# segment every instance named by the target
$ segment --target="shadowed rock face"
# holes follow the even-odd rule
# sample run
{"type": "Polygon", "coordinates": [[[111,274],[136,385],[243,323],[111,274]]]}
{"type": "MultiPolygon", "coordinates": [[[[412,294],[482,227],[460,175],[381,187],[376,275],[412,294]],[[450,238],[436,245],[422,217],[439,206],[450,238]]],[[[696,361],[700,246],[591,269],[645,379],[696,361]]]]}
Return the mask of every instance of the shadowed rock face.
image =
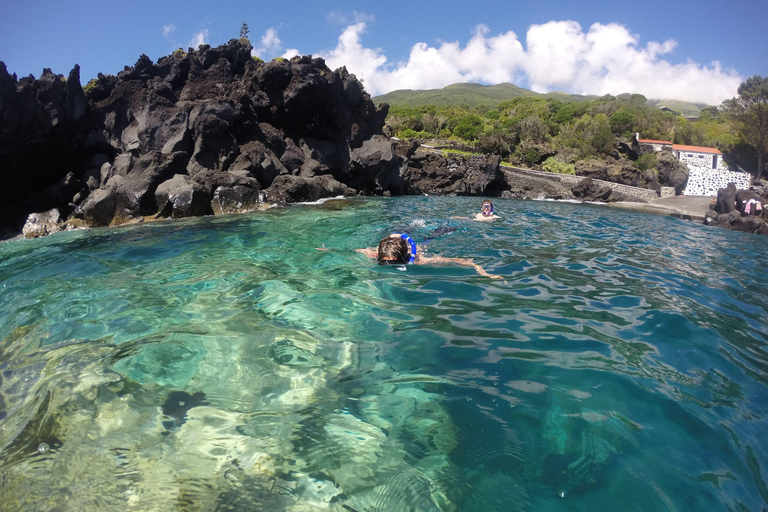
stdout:
{"type": "Polygon", "coordinates": [[[65,217],[75,215],[91,225],[118,223],[134,217],[159,214],[177,217],[212,212],[211,202],[218,188],[217,205],[225,198],[227,206],[213,211],[229,211],[240,201],[252,208],[254,198],[260,201],[313,199],[337,192],[400,193],[404,188],[390,140],[379,140],[372,149],[365,144],[382,131],[388,107],[376,108],[358,80],[343,68],[331,72],[323,60],[307,56],[286,61],[258,62],[251,58],[250,46],[234,40],[217,48],[204,47],[187,53],[179,51],[154,63],[145,55],[116,76],[100,75],[82,91],[77,65],[68,78],[45,71],[37,81],[32,76],[19,80],[0,63],[0,157],[3,161],[0,192],[0,236],[19,232],[29,214],[57,209],[65,217]],[[176,190],[175,201],[167,198],[170,189],[176,190]]]}

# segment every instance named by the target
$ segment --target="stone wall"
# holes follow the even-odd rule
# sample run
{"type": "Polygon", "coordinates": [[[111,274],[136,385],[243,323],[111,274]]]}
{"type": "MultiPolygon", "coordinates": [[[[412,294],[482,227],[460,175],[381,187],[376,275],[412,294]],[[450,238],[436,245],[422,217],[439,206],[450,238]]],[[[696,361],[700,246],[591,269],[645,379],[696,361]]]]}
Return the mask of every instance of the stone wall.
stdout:
{"type": "Polygon", "coordinates": [[[687,185],[684,194],[690,196],[717,196],[718,189],[727,187],[728,183],[734,183],[739,191],[749,189],[750,185],[751,177],[748,173],[735,172],[731,171],[714,169],[706,169],[699,167],[693,167],[689,165],[689,176],[687,185]]]}
{"type": "MultiPolygon", "coordinates": [[[[595,179],[593,181],[597,184],[608,187],[629,197],[637,199],[646,202],[659,197],[656,191],[595,179]]],[[[501,166],[520,174],[526,174],[532,176],[544,177],[548,179],[555,180],[571,188],[585,178],[579,176],[546,172],[546,171],[533,170],[514,167],[501,166]]]]}

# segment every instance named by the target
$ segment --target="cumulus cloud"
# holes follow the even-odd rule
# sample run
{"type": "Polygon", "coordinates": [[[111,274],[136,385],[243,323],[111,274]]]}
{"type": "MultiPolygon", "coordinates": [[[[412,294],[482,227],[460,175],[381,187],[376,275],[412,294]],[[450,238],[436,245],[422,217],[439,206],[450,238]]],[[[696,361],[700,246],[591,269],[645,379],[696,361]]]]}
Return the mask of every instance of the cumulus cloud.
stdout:
{"type": "Polygon", "coordinates": [[[477,26],[465,47],[456,41],[433,46],[420,41],[412,47],[407,61],[389,65],[383,49],[366,48],[361,41],[366,29],[367,19],[348,26],[344,29],[335,48],[322,55],[332,69],[343,66],[363,80],[369,93],[376,95],[399,89],[424,89],[439,88],[457,82],[476,82],[490,84],[508,82],[529,87],[538,92],[561,91],[580,94],[602,94],[640,93],[649,98],[674,99],[715,104],[734,96],[743,78],[734,71],[725,71],[717,61],[708,66],[690,61],[680,64],[673,64],[663,58],[678,45],[674,40],[659,42],[652,41],[642,46],[638,37],[622,25],[594,23],[586,32],[576,21],[554,21],[529,27],[525,40],[525,48],[514,31],[493,35],[486,26],[477,26]]]}
{"type": "Polygon", "coordinates": [[[203,29],[195,34],[192,40],[189,45],[190,47],[194,48],[198,48],[201,44],[206,44],[209,38],[209,29],[203,29]]]}
{"type": "Polygon", "coordinates": [[[162,29],[164,37],[168,37],[176,30],[176,26],[173,24],[167,24],[162,27],[162,29]]]}
{"type": "Polygon", "coordinates": [[[283,58],[290,58],[299,54],[298,49],[288,49],[283,52],[283,48],[281,39],[279,38],[277,29],[270,27],[266,31],[260,40],[259,45],[252,49],[252,54],[260,57],[268,59],[281,53],[283,58]]]}

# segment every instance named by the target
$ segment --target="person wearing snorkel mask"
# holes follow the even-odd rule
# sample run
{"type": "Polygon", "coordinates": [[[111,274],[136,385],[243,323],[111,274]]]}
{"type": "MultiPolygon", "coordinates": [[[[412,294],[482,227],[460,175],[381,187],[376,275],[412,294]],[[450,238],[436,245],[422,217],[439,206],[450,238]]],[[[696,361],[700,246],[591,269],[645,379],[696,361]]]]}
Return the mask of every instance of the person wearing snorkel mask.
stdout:
{"type": "Polygon", "coordinates": [[[489,274],[481,266],[474,263],[472,259],[462,258],[453,258],[438,256],[427,256],[419,250],[415,241],[406,234],[395,233],[383,238],[380,242],[377,249],[372,248],[358,249],[356,251],[377,260],[379,264],[386,265],[427,264],[453,263],[459,265],[473,267],[478,274],[494,279],[503,279],[502,276],[489,274]]]}
{"type": "Polygon", "coordinates": [[[450,217],[453,219],[462,219],[479,221],[484,222],[489,222],[499,218],[501,218],[495,215],[493,205],[490,200],[487,199],[482,202],[481,207],[481,212],[477,213],[470,219],[466,217],[450,217]]]}

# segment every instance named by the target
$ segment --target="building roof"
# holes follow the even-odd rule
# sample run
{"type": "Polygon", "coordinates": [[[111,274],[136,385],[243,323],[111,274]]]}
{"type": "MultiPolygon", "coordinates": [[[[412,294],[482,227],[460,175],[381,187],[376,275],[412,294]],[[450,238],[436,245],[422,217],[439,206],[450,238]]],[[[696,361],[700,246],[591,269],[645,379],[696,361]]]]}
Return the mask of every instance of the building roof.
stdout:
{"type": "Polygon", "coordinates": [[[677,151],[694,152],[716,154],[722,154],[721,151],[716,148],[706,147],[693,146],[683,145],[678,145],[673,145],[673,150],[677,151]]]}
{"type": "Polygon", "coordinates": [[[638,141],[639,143],[660,144],[666,144],[671,145],[674,144],[670,141],[655,140],[649,139],[639,139],[638,141]]]}

